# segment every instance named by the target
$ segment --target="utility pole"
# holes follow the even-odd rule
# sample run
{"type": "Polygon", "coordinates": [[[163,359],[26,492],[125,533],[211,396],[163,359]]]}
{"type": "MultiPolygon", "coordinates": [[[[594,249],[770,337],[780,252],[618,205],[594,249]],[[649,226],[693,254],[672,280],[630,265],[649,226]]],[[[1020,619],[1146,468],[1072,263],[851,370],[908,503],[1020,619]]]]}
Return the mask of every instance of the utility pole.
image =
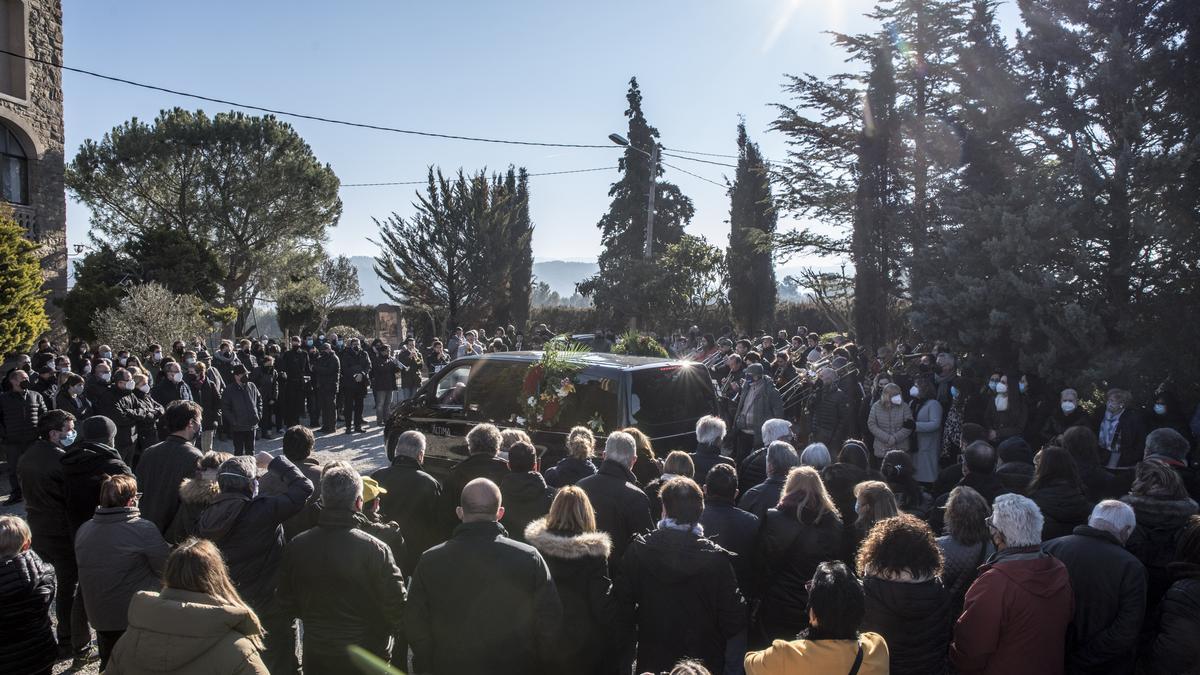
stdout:
{"type": "Polygon", "coordinates": [[[650,154],[649,183],[647,206],[647,221],[645,233],[645,239],[644,256],[646,260],[653,260],[653,235],[655,212],[656,174],[659,152],[658,144],[654,143],[650,154]]]}

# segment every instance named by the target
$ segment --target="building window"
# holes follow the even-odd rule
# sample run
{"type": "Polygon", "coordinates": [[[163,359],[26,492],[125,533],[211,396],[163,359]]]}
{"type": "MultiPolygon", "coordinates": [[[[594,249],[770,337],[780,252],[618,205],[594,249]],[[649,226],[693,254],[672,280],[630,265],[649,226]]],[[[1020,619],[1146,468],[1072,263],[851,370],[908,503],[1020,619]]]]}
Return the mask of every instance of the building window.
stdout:
{"type": "Polygon", "coordinates": [[[0,136],[0,198],[8,202],[18,204],[28,204],[28,160],[22,145],[8,128],[4,127],[0,136]]]}
{"type": "Polygon", "coordinates": [[[14,56],[10,54],[0,53],[0,94],[26,101],[28,97],[27,82],[28,61],[21,57],[27,55],[26,44],[27,24],[26,20],[25,3],[21,0],[0,0],[0,49],[20,55],[14,56]]]}

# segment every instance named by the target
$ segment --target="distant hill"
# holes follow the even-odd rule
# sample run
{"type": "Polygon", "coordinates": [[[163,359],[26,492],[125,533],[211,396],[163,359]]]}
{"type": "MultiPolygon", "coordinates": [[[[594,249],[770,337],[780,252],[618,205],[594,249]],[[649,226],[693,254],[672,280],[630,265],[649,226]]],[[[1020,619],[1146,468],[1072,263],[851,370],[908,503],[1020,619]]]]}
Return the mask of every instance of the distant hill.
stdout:
{"type": "MultiPolygon", "coordinates": [[[[556,292],[566,298],[574,294],[576,283],[598,272],[598,264],[591,262],[583,262],[552,260],[533,263],[533,272],[538,281],[544,281],[556,292]]],[[[352,256],[351,260],[358,271],[359,282],[362,289],[362,304],[373,305],[391,302],[380,287],[380,280],[373,269],[374,259],[368,256],[352,256]]]]}

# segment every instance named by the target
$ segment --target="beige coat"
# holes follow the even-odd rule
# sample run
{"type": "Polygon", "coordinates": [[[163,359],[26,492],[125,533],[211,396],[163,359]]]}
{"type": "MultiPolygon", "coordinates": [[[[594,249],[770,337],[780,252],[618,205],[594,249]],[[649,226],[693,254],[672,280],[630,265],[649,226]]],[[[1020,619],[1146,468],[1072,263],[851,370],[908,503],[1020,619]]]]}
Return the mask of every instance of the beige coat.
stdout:
{"type": "Polygon", "coordinates": [[[247,610],[224,605],[209,595],[167,588],[160,593],[141,592],[134,596],[129,608],[129,627],[114,648],[104,675],[148,674],[173,673],[177,675],[270,675],[255,647],[247,636],[255,629],[247,610]]]}
{"type": "Polygon", "coordinates": [[[905,404],[896,405],[876,400],[872,406],[868,419],[868,427],[874,438],[873,450],[876,457],[882,457],[892,450],[898,450],[909,451],[909,445],[908,440],[912,430],[903,426],[904,421],[912,419],[911,409],[905,404]]]}

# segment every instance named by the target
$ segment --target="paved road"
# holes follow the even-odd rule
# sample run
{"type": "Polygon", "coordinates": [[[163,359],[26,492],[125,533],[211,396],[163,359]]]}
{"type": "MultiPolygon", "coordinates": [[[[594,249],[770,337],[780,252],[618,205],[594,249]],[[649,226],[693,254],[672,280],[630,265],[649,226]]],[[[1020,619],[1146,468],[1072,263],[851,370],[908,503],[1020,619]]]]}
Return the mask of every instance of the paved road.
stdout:
{"type": "MultiPolygon", "coordinates": [[[[386,452],[382,427],[376,425],[372,398],[368,396],[365,406],[364,415],[367,424],[365,433],[348,435],[339,431],[332,434],[316,433],[316,456],[322,463],[336,459],[350,462],[361,474],[366,475],[387,464],[386,452]]],[[[71,671],[69,660],[59,662],[54,669],[55,674],[77,672],[84,675],[94,675],[99,672],[95,662],[80,671],[71,671]]],[[[260,440],[256,442],[256,450],[264,450],[278,454],[283,444],[279,435],[272,440],[260,440]]],[[[0,506],[0,515],[6,514],[25,515],[23,503],[8,507],[0,506]]],[[[0,499],[6,498],[9,492],[7,475],[0,477],[0,499]]],[[[217,449],[231,451],[231,446],[227,443],[217,449]]]]}

